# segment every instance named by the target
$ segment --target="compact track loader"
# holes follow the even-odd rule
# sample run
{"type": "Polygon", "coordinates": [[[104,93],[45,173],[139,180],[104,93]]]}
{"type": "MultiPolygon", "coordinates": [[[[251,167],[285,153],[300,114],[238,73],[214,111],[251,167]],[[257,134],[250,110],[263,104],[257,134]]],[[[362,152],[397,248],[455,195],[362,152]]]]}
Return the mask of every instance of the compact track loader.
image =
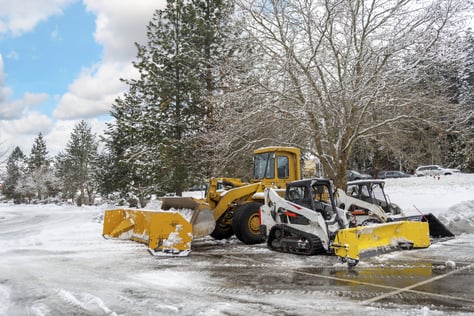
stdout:
{"type": "Polygon", "coordinates": [[[123,238],[130,239],[147,244],[153,254],[168,254],[181,255],[189,253],[192,239],[202,236],[210,235],[216,239],[230,238],[234,233],[238,239],[247,244],[263,243],[264,239],[260,234],[259,206],[263,205],[265,188],[272,187],[283,195],[287,183],[301,178],[300,149],[292,147],[265,147],[254,150],[254,168],[253,179],[248,183],[235,178],[213,178],[209,180],[205,199],[198,199],[179,197],[161,197],[162,203],[161,211],[151,211],[127,209],[110,210],[105,212],[103,233],[104,237],[123,238]]]}
{"type": "Polygon", "coordinates": [[[359,180],[355,181],[351,181],[347,183],[346,190],[338,189],[335,195],[337,206],[351,212],[354,216],[354,224],[364,226],[371,223],[383,223],[395,221],[420,221],[429,223],[430,235],[433,238],[451,238],[455,236],[447,227],[440,222],[438,218],[431,213],[407,216],[397,204],[390,202],[384,190],[385,182],[382,180],[359,180]]]}
{"type": "Polygon", "coordinates": [[[319,178],[296,181],[287,185],[284,199],[271,188],[266,189],[264,194],[265,200],[260,209],[261,226],[260,227],[262,236],[266,237],[268,249],[277,251],[304,255],[335,254],[351,265],[356,265],[362,258],[399,249],[425,248],[430,246],[429,230],[428,223],[422,222],[402,221],[364,226],[351,227],[354,222],[352,213],[337,207],[333,194],[332,180],[319,178]]]}

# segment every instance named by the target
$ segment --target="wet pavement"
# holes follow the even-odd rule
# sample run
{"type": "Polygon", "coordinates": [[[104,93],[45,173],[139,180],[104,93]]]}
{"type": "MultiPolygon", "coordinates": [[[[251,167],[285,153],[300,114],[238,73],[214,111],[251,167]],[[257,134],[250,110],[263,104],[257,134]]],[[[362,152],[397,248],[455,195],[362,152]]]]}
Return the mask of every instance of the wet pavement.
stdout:
{"type": "Polygon", "coordinates": [[[354,268],[349,268],[335,257],[329,256],[308,257],[267,251],[264,245],[252,246],[235,244],[210,247],[196,242],[192,256],[215,262],[212,274],[218,278],[229,278],[229,286],[239,288],[246,286],[263,293],[295,291],[304,289],[304,293],[321,294],[348,298],[361,305],[386,307],[405,305],[417,307],[426,306],[449,313],[474,313],[474,248],[472,244],[459,239],[436,243],[431,249],[403,251],[366,259],[354,268]],[[245,252],[248,247],[254,248],[249,252],[245,252]],[[226,248],[229,254],[222,254],[226,248]]]}

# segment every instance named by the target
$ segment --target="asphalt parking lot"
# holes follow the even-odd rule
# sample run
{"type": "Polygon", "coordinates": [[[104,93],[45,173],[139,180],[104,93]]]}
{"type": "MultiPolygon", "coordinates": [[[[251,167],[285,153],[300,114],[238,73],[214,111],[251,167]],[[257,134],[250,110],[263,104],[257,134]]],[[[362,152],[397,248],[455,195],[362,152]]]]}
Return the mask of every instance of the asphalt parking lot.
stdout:
{"type": "Polygon", "coordinates": [[[211,271],[217,277],[230,277],[238,287],[248,284],[263,292],[278,289],[282,291],[298,290],[303,288],[308,292],[318,292],[346,298],[359,305],[374,306],[429,306],[450,313],[474,313],[474,259],[474,250],[471,244],[458,239],[436,243],[427,249],[396,252],[366,259],[354,268],[349,268],[335,257],[328,256],[308,257],[266,251],[264,245],[252,246],[250,252],[246,253],[247,245],[236,244],[212,247],[208,245],[196,243],[192,256],[214,261],[216,266],[222,267],[211,271]],[[244,263],[243,267],[235,266],[236,263],[244,263]],[[247,266],[252,266],[251,274],[247,266]]]}

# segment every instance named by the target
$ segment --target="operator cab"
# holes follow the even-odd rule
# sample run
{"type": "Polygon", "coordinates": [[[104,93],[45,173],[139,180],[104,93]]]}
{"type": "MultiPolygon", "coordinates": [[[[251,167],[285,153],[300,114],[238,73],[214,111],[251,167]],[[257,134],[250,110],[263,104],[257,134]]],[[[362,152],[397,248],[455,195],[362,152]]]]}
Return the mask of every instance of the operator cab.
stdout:
{"type": "Polygon", "coordinates": [[[254,163],[252,183],[261,182],[266,186],[270,186],[278,188],[285,188],[288,183],[301,178],[300,161],[300,150],[292,147],[266,147],[254,151],[253,161],[254,163]]]}
{"type": "Polygon", "coordinates": [[[389,201],[387,195],[385,194],[384,187],[385,182],[382,180],[358,180],[348,182],[346,189],[347,194],[357,199],[373,204],[380,206],[383,210],[387,213],[399,214],[401,211],[399,207],[389,201]]]}
{"type": "Polygon", "coordinates": [[[305,180],[297,181],[288,185],[286,191],[286,199],[291,202],[313,210],[322,214],[325,220],[329,220],[335,216],[335,205],[333,205],[333,198],[331,198],[331,184],[330,180],[322,179],[307,179],[305,180]]]}

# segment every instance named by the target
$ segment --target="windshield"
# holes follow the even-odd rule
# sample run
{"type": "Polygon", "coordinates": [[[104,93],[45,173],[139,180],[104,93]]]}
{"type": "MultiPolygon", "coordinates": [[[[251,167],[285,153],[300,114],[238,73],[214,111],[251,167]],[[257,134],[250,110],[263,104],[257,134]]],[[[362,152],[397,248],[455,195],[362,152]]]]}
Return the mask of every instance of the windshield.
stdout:
{"type": "Polygon", "coordinates": [[[254,157],[254,179],[273,178],[274,178],[274,154],[272,153],[264,153],[260,154],[256,154],[254,157]]]}
{"type": "Polygon", "coordinates": [[[379,184],[373,184],[372,187],[372,198],[377,199],[375,200],[385,201],[385,197],[383,189],[379,184]]]}
{"type": "Polygon", "coordinates": [[[358,184],[352,185],[348,185],[347,192],[351,196],[367,201],[371,201],[376,200],[385,201],[385,197],[384,193],[383,188],[380,184],[376,183],[372,184],[364,184],[362,185],[358,184]]]}
{"type": "Polygon", "coordinates": [[[283,179],[285,179],[289,177],[289,162],[288,157],[284,156],[278,156],[277,158],[277,162],[278,178],[283,179]]]}

